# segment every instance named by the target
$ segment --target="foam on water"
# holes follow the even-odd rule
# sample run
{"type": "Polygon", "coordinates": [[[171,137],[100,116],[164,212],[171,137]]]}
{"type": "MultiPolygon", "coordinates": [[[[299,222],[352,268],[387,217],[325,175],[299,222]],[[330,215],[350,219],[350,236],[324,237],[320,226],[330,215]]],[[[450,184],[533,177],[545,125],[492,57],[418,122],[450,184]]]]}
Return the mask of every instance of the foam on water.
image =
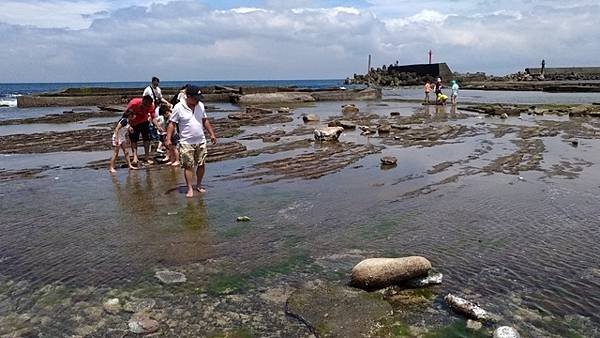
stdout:
{"type": "Polygon", "coordinates": [[[18,95],[13,94],[10,94],[6,95],[0,96],[0,107],[6,107],[4,106],[12,107],[16,107],[17,105],[17,96],[20,96],[18,95]]]}

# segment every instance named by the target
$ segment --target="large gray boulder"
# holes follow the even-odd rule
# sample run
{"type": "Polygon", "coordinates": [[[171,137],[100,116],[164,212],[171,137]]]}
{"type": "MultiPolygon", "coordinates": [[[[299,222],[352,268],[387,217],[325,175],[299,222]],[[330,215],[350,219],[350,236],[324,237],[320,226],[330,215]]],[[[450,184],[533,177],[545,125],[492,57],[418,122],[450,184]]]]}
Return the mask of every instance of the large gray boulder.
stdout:
{"type": "Polygon", "coordinates": [[[327,127],[323,128],[314,130],[314,134],[315,140],[320,141],[337,141],[339,137],[342,133],[344,131],[344,127],[327,127]]]}
{"type": "Polygon", "coordinates": [[[400,258],[376,258],[366,259],[357,264],[352,270],[351,281],[351,285],[367,290],[375,290],[398,284],[416,277],[427,274],[432,267],[430,262],[426,258],[418,256],[411,256],[400,258]]]}

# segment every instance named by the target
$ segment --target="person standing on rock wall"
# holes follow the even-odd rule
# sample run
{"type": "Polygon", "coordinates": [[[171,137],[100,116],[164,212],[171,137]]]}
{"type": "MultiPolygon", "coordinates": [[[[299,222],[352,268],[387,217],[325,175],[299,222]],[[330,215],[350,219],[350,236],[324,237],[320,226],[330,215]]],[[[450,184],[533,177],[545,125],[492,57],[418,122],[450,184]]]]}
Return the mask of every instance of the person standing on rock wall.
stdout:
{"type": "Polygon", "coordinates": [[[205,111],[204,104],[200,101],[202,97],[200,91],[199,87],[190,85],[186,89],[186,98],[175,105],[170,118],[165,143],[167,147],[171,146],[171,138],[175,130],[176,123],[179,128],[179,151],[180,163],[184,170],[184,177],[186,182],[187,190],[186,197],[194,197],[194,190],[203,193],[207,191],[202,186],[202,181],[205,171],[205,162],[207,155],[207,151],[206,138],[204,132],[204,128],[207,130],[212,144],[217,144],[217,139],[214,130],[208,119],[205,111]],[[194,188],[192,184],[194,167],[196,167],[196,187],[194,188]]]}
{"type": "Polygon", "coordinates": [[[150,121],[159,131],[163,130],[156,119],[156,115],[153,103],[153,98],[150,96],[145,96],[142,98],[135,98],[130,101],[125,112],[129,114],[129,133],[133,154],[133,163],[136,164],[139,162],[138,157],[138,147],[137,149],[140,133],[142,135],[145,153],[145,160],[147,164],[153,164],[149,157],[150,137],[150,121]]]}

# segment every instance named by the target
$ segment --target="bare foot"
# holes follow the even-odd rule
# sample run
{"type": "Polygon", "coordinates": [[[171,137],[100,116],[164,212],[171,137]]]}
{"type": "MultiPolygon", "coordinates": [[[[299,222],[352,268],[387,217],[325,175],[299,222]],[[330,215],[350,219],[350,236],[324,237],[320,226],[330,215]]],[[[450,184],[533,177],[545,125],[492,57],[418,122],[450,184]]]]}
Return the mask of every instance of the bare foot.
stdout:
{"type": "Polygon", "coordinates": [[[154,164],[154,161],[153,161],[149,159],[147,161],[146,159],[146,164],[150,165],[154,164]]]}
{"type": "Polygon", "coordinates": [[[180,164],[180,162],[178,161],[174,161],[176,162],[171,163],[171,166],[179,166],[180,164]]]}
{"type": "Polygon", "coordinates": [[[109,172],[112,173],[116,173],[116,170],[113,168],[109,168],[109,172]]]}
{"type": "Polygon", "coordinates": [[[172,162],[169,161],[164,164],[167,166],[173,165],[172,164],[172,162]]]}
{"type": "Polygon", "coordinates": [[[189,198],[193,197],[194,195],[194,194],[193,190],[188,190],[187,194],[186,192],[186,197],[189,198]]]}
{"type": "Polygon", "coordinates": [[[129,170],[137,170],[140,168],[133,166],[129,166],[129,170]]]}
{"type": "Polygon", "coordinates": [[[205,193],[206,191],[207,190],[201,187],[202,186],[198,186],[194,189],[197,191],[201,193],[205,193]]]}

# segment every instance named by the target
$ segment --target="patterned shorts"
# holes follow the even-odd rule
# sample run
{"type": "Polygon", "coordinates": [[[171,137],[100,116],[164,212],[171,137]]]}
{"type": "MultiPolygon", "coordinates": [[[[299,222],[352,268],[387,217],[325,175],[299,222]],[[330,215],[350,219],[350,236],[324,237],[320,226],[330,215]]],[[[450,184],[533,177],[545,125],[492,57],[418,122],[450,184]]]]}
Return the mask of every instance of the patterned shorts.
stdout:
{"type": "Polygon", "coordinates": [[[179,154],[181,166],[184,168],[191,168],[195,166],[201,166],[205,164],[205,160],[207,156],[207,150],[206,143],[202,144],[194,144],[192,145],[179,143],[179,154]]]}

